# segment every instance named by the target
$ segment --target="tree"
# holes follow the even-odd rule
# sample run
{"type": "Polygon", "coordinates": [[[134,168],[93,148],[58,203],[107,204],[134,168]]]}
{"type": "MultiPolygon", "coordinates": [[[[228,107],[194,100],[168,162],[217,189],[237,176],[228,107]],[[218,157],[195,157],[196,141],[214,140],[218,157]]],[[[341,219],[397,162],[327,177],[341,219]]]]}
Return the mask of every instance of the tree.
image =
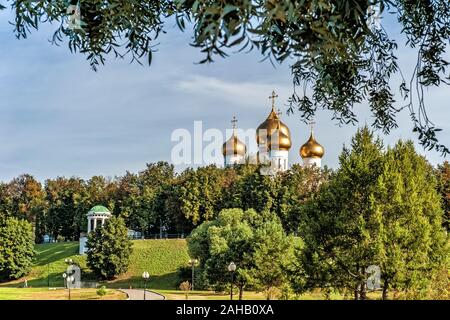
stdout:
{"type": "Polygon", "coordinates": [[[85,181],[79,178],[73,177],[69,179],[61,177],[52,180],[50,179],[46,180],[45,187],[46,198],[48,206],[46,216],[47,232],[53,235],[55,239],[60,236],[66,239],[77,240],[81,231],[86,229],[86,215],[91,207],[89,203],[89,194],[87,193],[85,181]]]}
{"type": "Polygon", "coordinates": [[[34,236],[32,228],[32,224],[23,219],[9,217],[0,222],[0,280],[8,280],[17,279],[27,274],[31,271],[33,257],[35,253],[34,248],[34,236]]]}
{"type": "Polygon", "coordinates": [[[415,152],[412,142],[398,142],[395,147],[384,152],[380,140],[375,140],[372,133],[366,127],[359,130],[352,140],[351,149],[345,148],[340,157],[340,167],[327,185],[322,188],[317,198],[307,204],[305,219],[300,231],[306,245],[298,255],[297,273],[292,276],[297,291],[317,287],[342,290],[346,292],[353,291],[356,299],[366,299],[366,282],[369,275],[366,270],[371,264],[380,266],[383,288],[383,299],[387,298],[388,289],[417,293],[427,291],[435,274],[446,267],[449,255],[448,240],[442,226],[442,211],[436,187],[436,181],[432,168],[423,157],[415,152]]]}
{"type": "Polygon", "coordinates": [[[437,167],[438,190],[442,197],[444,214],[444,224],[447,230],[450,231],[450,165],[448,161],[446,161],[437,167]]]}
{"type": "Polygon", "coordinates": [[[43,235],[46,205],[45,200],[45,194],[40,183],[32,176],[27,174],[23,174],[6,184],[2,184],[0,188],[1,201],[0,202],[0,209],[6,216],[13,216],[21,219],[25,219],[33,225],[33,232],[38,239],[43,235]]]}
{"type": "MultiPolygon", "coordinates": [[[[85,0],[80,2],[81,18],[80,28],[70,28],[65,22],[68,1],[62,0],[33,3],[10,0],[15,13],[14,25],[17,38],[26,38],[32,29],[38,29],[39,24],[56,22],[58,26],[52,39],[55,45],[67,40],[70,51],[84,53],[95,71],[109,53],[120,59],[128,55],[131,61],[140,63],[145,58],[151,63],[158,36],[165,31],[167,20],[173,17],[182,31],[191,26],[193,30],[193,45],[206,55],[201,63],[212,62],[215,57],[226,57],[232,51],[255,50],[273,63],[292,62],[292,72],[294,91],[289,101],[291,111],[297,109],[304,120],[310,120],[318,109],[329,109],[340,124],[357,122],[353,107],[366,99],[374,116],[373,126],[387,133],[397,126],[396,115],[404,108],[405,101],[421,144],[427,148],[433,148],[445,154],[449,152],[448,148],[438,142],[436,133],[441,129],[436,128],[427,116],[424,100],[424,87],[449,84],[448,63],[445,56],[450,32],[450,10],[447,0],[424,1],[420,0],[373,0],[331,1],[325,0],[287,1],[262,0],[228,1],[182,0],[136,1],[132,3],[114,0],[100,3],[96,0],[85,0]],[[390,84],[390,79],[397,75],[403,78],[398,66],[396,54],[397,44],[377,22],[380,15],[396,19],[409,46],[417,51],[417,62],[411,80],[403,79],[398,90],[403,100],[397,105],[390,84]],[[312,87],[311,94],[304,90],[306,86],[312,87]],[[417,104],[412,101],[418,95],[417,104]]],[[[70,4],[78,4],[77,0],[71,0],[70,4]]]]}
{"type": "Polygon", "coordinates": [[[293,164],[292,166],[282,177],[281,185],[279,189],[276,206],[276,212],[280,217],[286,231],[290,233],[297,233],[302,220],[303,220],[303,211],[305,204],[316,196],[322,186],[328,182],[332,173],[330,169],[326,168],[311,167],[307,167],[297,164],[293,164]]]}
{"type": "Polygon", "coordinates": [[[218,290],[226,288],[229,283],[229,273],[227,269],[228,264],[233,261],[237,266],[235,278],[235,283],[239,290],[239,299],[241,299],[245,288],[250,287],[268,292],[274,287],[280,286],[285,281],[284,272],[284,266],[289,260],[292,247],[292,239],[285,234],[278,217],[274,214],[267,212],[259,214],[252,209],[245,211],[241,209],[224,209],[219,214],[216,220],[205,222],[195,229],[187,239],[190,256],[198,258],[201,265],[199,269],[206,273],[206,277],[211,285],[218,290]]]}
{"type": "Polygon", "coordinates": [[[294,284],[297,291],[305,290],[317,287],[328,289],[333,288],[353,292],[356,299],[366,299],[366,293],[365,282],[367,278],[365,270],[369,265],[374,264],[378,248],[376,244],[376,231],[377,227],[376,212],[373,207],[373,194],[377,180],[381,172],[383,162],[382,141],[374,139],[373,135],[368,128],[364,127],[358,131],[352,139],[351,149],[345,148],[340,157],[340,167],[328,184],[322,188],[320,194],[306,206],[304,218],[300,228],[300,235],[304,238],[305,246],[299,257],[300,263],[297,273],[302,273],[303,277],[295,277],[294,284]]]}
{"type": "Polygon", "coordinates": [[[99,277],[103,279],[112,279],[116,276],[121,274],[127,271],[132,251],[132,244],[128,237],[128,230],[122,217],[112,217],[107,220],[103,226],[98,228],[89,234],[87,244],[88,249],[87,254],[87,263],[89,268],[99,277]]]}
{"type": "Polygon", "coordinates": [[[407,291],[409,297],[420,298],[426,296],[436,274],[443,270],[448,268],[447,263],[449,256],[448,238],[442,225],[443,211],[441,207],[440,196],[437,191],[437,182],[431,166],[423,157],[417,154],[411,141],[406,142],[400,141],[393,148],[389,148],[386,152],[383,171],[377,182],[373,202],[379,225],[377,232],[379,250],[377,260],[380,265],[383,284],[383,298],[387,299],[387,291],[390,289],[407,291]],[[424,295],[420,296],[421,291],[425,291],[424,295]]]}
{"type": "Polygon", "coordinates": [[[219,212],[222,207],[223,188],[225,179],[224,170],[213,165],[201,167],[196,170],[190,169],[185,170],[180,178],[182,182],[179,187],[180,197],[182,205],[181,209],[186,219],[192,221],[193,225],[197,225],[204,221],[208,221],[215,218],[215,213],[219,212]]]}

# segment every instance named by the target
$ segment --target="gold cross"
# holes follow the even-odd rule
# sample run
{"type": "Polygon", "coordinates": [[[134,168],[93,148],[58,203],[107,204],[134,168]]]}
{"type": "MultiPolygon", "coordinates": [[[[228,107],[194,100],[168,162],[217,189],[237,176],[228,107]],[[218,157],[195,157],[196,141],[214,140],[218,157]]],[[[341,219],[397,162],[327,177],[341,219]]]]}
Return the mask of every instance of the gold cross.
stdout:
{"type": "Polygon", "coordinates": [[[275,106],[275,98],[278,98],[278,95],[276,95],[275,91],[273,91],[271,96],[268,98],[272,100],[272,108],[276,107],[275,106]]]}
{"type": "Polygon", "coordinates": [[[236,127],[237,120],[235,116],[233,116],[233,118],[231,122],[232,124],[232,128],[235,129],[236,127]]]}

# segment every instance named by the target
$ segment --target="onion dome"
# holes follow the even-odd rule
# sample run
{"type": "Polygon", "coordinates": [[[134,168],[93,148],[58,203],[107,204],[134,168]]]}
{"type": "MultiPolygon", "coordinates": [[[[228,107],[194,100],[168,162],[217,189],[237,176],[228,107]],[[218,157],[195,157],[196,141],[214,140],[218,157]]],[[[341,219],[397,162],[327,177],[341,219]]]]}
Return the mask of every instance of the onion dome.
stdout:
{"type": "Polygon", "coordinates": [[[301,146],[300,150],[299,151],[301,157],[304,158],[322,158],[324,154],[324,148],[316,141],[314,137],[312,127],[311,129],[311,133],[309,138],[307,142],[301,146]]]}
{"type": "Polygon", "coordinates": [[[277,129],[276,129],[271,132],[271,136],[268,137],[268,149],[271,150],[280,150],[287,151],[291,148],[291,144],[290,133],[289,135],[284,133],[281,129],[281,122],[279,122],[279,125],[277,129]]]}
{"type": "Polygon", "coordinates": [[[265,121],[258,126],[257,131],[257,144],[264,144],[269,143],[268,147],[270,148],[270,137],[278,135],[278,142],[279,150],[289,150],[291,146],[291,137],[289,128],[280,120],[279,115],[275,111],[275,106],[274,101],[277,96],[273,90],[271,98],[269,97],[272,101],[272,109],[265,121]]]}
{"type": "Polygon", "coordinates": [[[233,125],[233,133],[231,137],[223,144],[222,149],[222,153],[224,156],[231,155],[240,155],[244,156],[246,153],[246,145],[238,139],[235,128],[235,124],[237,121],[235,117],[234,116],[232,121],[233,125]]]}

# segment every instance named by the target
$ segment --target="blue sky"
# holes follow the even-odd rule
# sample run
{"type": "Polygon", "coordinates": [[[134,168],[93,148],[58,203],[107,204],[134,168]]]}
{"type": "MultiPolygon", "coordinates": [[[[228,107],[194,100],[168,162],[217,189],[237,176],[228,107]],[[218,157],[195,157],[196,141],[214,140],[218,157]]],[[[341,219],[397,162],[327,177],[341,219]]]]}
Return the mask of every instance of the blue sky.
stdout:
{"type": "MultiPolygon", "coordinates": [[[[210,128],[227,129],[234,114],[239,118],[238,126],[245,128],[256,128],[265,118],[271,109],[268,97],[273,89],[279,94],[278,107],[285,111],[285,103],[293,88],[288,63],[275,68],[268,62],[259,62],[261,58],[256,52],[248,54],[240,53],[208,65],[194,64],[202,58],[198,49],[189,46],[190,34],[180,32],[172,22],[167,25],[168,34],[161,35],[151,68],[111,58],[98,72],[93,73],[83,55],[72,55],[66,46],[54,46],[47,42],[56,26],[44,25],[26,40],[17,40],[12,32],[12,26],[8,24],[11,14],[6,10],[0,12],[0,78],[1,88],[0,111],[0,180],[8,180],[22,173],[29,173],[41,180],[63,175],[88,178],[94,175],[116,176],[124,174],[126,170],[137,172],[145,167],[145,163],[163,160],[170,162],[171,149],[176,144],[170,140],[172,131],[178,128],[193,130],[194,120],[202,120],[204,129],[210,128]]],[[[319,112],[316,117],[316,138],[326,148],[323,163],[336,168],[343,145],[348,143],[358,127],[352,126],[338,127],[328,112],[319,112]]],[[[447,110],[450,99],[450,87],[442,86],[426,91],[426,99],[430,118],[444,130],[439,137],[442,143],[450,144],[450,115],[447,110]]],[[[291,129],[293,144],[290,154],[290,163],[301,162],[297,149],[308,139],[309,128],[299,120],[298,113],[291,116],[283,115],[283,120],[291,129]]],[[[398,116],[399,127],[388,136],[382,136],[387,145],[399,139],[416,139],[411,130],[409,115],[406,111],[398,116]]],[[[401,47],[398,53],[400,67],[407,78],[411,75],[415,59],[414,51],[401,47]]],[[[360,124],[373,122],[366,103],[356,106],[360,124]]],[[[416,148],[434,164],[444,161],[435,151],[424,152],[418,144],[416,148]]],[[[399,28],[391,24],[388,29],[392,36],[404,43],[404,39],[399,38],[399,28]]]]}

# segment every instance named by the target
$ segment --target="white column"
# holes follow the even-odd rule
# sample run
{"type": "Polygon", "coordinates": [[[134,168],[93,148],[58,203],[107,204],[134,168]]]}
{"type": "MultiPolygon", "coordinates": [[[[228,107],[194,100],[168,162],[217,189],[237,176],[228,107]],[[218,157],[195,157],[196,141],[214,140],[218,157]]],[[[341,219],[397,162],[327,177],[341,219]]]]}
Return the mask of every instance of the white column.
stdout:
{"type": "Polygon", "coordinates": [[[89,216],[88,219],[88,223],[87,232],[88,234],[91,230],[91,220],[89,216]]]}
{"type": "Polygon", "coordinates": [[[96,229],[97,225],[97,218],[94,218],[94,231],[96,229]]]}

